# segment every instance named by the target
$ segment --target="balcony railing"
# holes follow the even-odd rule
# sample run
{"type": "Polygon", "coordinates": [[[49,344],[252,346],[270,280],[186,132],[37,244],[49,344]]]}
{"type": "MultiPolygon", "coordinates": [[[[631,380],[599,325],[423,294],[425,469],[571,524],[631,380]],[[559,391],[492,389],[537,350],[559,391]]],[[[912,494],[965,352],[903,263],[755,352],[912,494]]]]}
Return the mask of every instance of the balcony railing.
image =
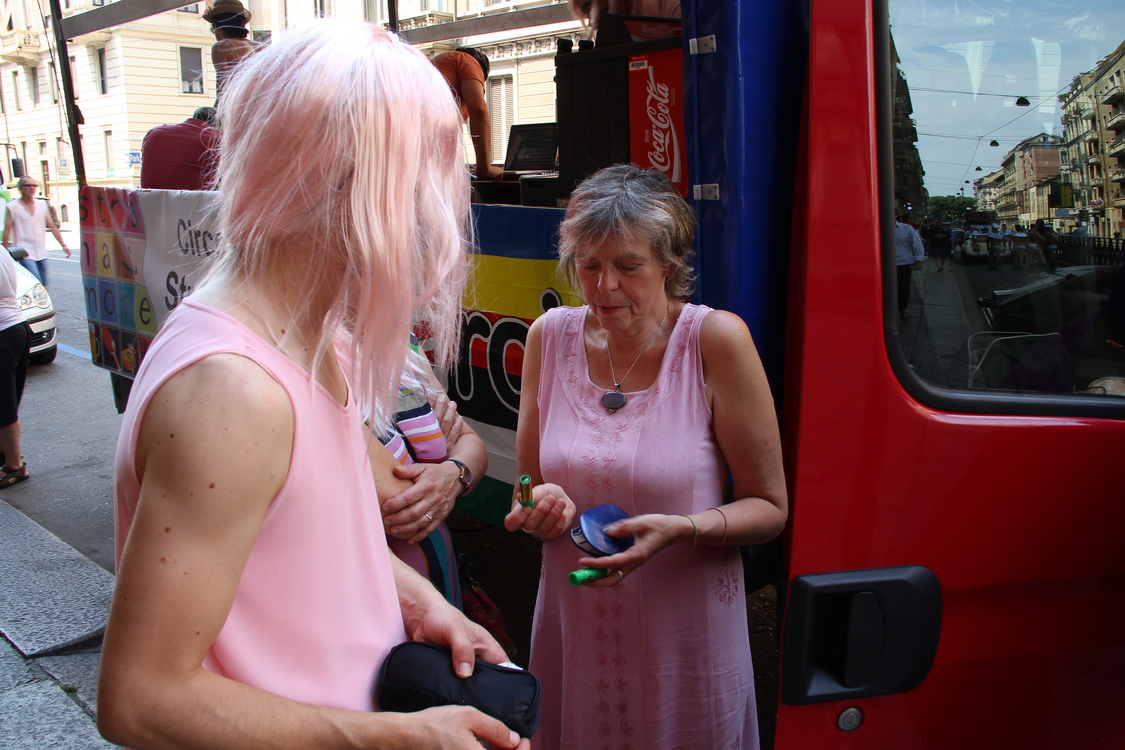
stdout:
{"type": "Polygon", "coordinates": [[[422,15],[414,17],[401,19],[399,23],[399,28],[404,31],[412,29],[421,28],[448,22],[455,19],[452,13],[436,11],[431,11],[422,15]]]}
{"type": "Polygon", "coordinates": [[[38,62],[40,55],[39,33],[21,30],[9,32],[0,36],[0,59],[19,65],[25,65],[38,62]]]}
{"type": "Polygon", "coordinates": [[[1086,236],[1064,235],[1059,237],[1058,249],[1056,253],[1056,260],[1066,264],[1111,266],[1119,264],[1125,256],[1125,240],[1118,238],[1109,238],[1086,236]]]}
{"type": "Polygon", "coordinates": [[[1116,182],[1125,182],[1125,167],[1119,167],[1108,172],[1109,180],[1116,182]]]}
{"type": "Polygon", "coordinates": [[[1107,105],[1112,105],[1125,98],[1125,87],[1119,84],[1108,86],[1101,92],[1100,103],[1107,105]]]}
{"type": "Polygon", "coordinates": [[[1107,156],[1115,156],[1120,158],[1125,157],[1125,136],[1119,136],[1108,143],[1106,149],[1107,156]]]}
{"type": "Polygon", "coordinates": [[[1106,123],[1107,128],[1114,130],[1125,129],[1125,110],[1119,110],[1107,116],[1106,123]]]}

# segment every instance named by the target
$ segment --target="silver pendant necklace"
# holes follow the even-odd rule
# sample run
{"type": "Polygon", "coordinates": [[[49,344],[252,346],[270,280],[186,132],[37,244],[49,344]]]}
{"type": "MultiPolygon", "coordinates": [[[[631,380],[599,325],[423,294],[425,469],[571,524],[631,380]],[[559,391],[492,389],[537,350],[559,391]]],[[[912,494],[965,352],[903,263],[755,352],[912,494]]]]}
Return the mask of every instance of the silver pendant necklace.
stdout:
{"type": "Polygon", "coordinates": [[[625,394],[621,393],[621,387],[641,357],[655,338],[657,334],[661,329],[667,317],[667,307],[664,315],[648,341],[644,345],[631,366],[619,382],[614,371],[607,332],[607,355],[611,371],[611,376],[614,383],[614,389],[604,394],[600,401],[610,415],[626,405],[628,400],[625,394]]]}

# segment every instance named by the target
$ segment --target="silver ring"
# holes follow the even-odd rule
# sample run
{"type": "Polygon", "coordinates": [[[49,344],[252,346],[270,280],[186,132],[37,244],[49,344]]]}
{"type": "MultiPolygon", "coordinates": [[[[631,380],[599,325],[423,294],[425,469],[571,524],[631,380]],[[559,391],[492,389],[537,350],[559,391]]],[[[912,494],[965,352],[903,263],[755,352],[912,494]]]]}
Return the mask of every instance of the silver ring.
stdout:
{"type": "Polygon", "coordinates": [[[433,520],[432,514],[426,513],[423,515],[429,520],[427,521],[432,522],[433,520]]]}
{"type": "Polygon", "coordinates": [[[618,569],[616,572],[619,574],[620,578],[621,581],[625,580],[626,575],[622,570],[618,569]]]}

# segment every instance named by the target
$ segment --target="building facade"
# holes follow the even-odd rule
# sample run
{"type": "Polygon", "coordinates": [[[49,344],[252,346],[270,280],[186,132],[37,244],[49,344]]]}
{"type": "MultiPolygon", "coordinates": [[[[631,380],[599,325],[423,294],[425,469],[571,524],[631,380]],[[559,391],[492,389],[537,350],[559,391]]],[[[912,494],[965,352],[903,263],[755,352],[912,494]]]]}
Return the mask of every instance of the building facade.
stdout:
{"type": "Polygon", "coordinates": [[[1076,228],[1081,228],[1091,236],[1108,237],[1125,230],[1125,41],[1093,70],[1081,74],[1074,79],[1069,90],[1061,98],[1066,142],[1063,166],[1063,175],[1073,195],[1073,206],[1065,222],[1076,228]]]}
{"type": "MultiPolygon", "coordinates": [[[[139,186],[141,141],[151,127],[186,120],[198,107],[214,105],[215,77],[209,51],[214,39],[202,16],[210,3],[198,3],[76,38],[68,43],[67,56],[84,125],[79,126],[88,184],[106,187],[139,186]]],[[[3,119],[5,156],[0,162],[4,186],[14,185],[13,159],[42,185],[40,194],[49,199],[63,221],[77,221],[77,185],[53,32],[33,0],[7,0],[4,4],[8,31],[0,35],[0,115],[3,119]]],[[[488,55],[492,64],[488,92],[492,120],[494,161],[503,161],[509,125],[555,120],[554,56],[558,38],[576,39],[585,34],[577,21],[529,30],[499,33],[420,46],[430,57],[455,46],[475,46],[488,55]]],[[[382,23],[387,21],[385,0],[243,0],[250,11],[252,38],[262,43],[322,16],[333,16],[382,23]]],[[[549,4],[552,0],[399,0],[400,27],[404,29],[549,4]]],[[[64,0],[64,17],[89,10],[95,5],[64,0]]],[[[474,160],[466,128],[466,161],[474,160]]]]}

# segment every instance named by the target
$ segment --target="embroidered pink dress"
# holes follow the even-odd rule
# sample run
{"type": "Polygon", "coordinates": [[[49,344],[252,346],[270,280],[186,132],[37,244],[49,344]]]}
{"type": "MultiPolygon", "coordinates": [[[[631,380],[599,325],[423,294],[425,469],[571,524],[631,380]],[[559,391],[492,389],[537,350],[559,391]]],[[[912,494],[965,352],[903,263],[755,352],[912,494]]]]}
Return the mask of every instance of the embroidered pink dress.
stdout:
{"type": "MultiPolygon", "coordinates": [[[[644,750],[758,748],[758,737],[741,560],[735,547],[717,552],[702,545],[685,563],[672,547],[662,551],[615,588],[570,587],[567,576],[582,555],[566,534],[546,544],[532,638],[531,669],[543,681],[542,724],[531,744],[540,750],[644,750]]],[[[673,331],[657,381],[646,391],[628,392],[628,404],[611,416],[599,402],[605,390],[590,383],[582,332],[587,308],[556,308],[547,314],[543,331],[542,374],[539,393],[541,469],[545,481],[560,484],[575,502],[579,514],[598,504],[615,503],[632,515],[648,513],[689,514],[720,505],[727,469],[711,428],[712,416],[706,401],[698,338],[700,326],[710,308],[686,305],[673,331]]]]}
{"type": "Polygon", "coordinates": [[[379,507],[368,459],[364,423],[350,396],[343,407],[321,385],[311,386],[309,373],[229,315],[188,299],[170,315],[140,368],[123,422],[116,455],[115,541],[118,564],[137,509],[140,485],[135,469],[137,440],[144,413],[157,389],[175,373],[214,353],[234,353],[256,362],[287,390],[294,413],[293,451],[287,479],[266,514],[242,574],[227,619],[203,661],[204,669],[302,703],[367,712],[374,708],[372,690],[380,665],[391,648],[406,638],[379,507]]]}

